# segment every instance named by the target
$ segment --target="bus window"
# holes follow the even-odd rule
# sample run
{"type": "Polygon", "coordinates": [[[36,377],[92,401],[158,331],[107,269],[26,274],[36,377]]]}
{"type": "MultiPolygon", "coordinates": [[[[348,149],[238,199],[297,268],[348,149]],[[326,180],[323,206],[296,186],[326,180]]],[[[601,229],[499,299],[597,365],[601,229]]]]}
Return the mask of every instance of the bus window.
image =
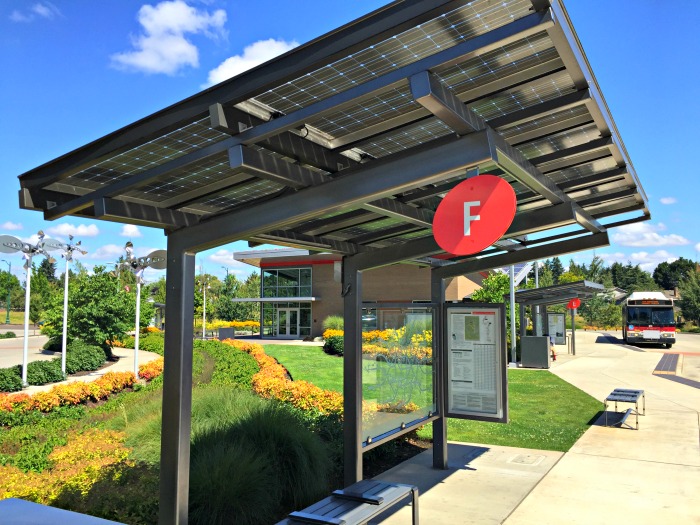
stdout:
{"type": "Polygon", "coordinates": [[[652,309],[652,325],[674,325],[674,315],[672,309],[652,309]]]}

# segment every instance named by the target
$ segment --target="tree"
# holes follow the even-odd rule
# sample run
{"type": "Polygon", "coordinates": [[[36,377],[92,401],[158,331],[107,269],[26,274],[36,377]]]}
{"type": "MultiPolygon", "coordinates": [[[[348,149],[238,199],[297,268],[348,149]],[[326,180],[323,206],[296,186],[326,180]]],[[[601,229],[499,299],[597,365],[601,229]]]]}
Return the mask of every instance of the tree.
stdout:
{"type": "Polygon", "coordinates": [[[37,271],[39,273],[43,274],[46,278],[49,283],[54,284],[57,282],[56,273],[56,263],[51,261],[49,258],[44,258],[41,262],[37,271]]]}
{"type": "Polygon", "coordinates": [[[683,317],[700,325],[700,276],[697,271],[691,271],[687,276],[687,278],[680,282],[680,286],[681,298],[678,302],[682,312],[683,317]]]}
{"type": "MultiPolygon", "coordinates": [[[[482,282],[482,288],[474,292],[471,297],[475,301],[479,302],[498,303],[506,303],[506,326],[510,327],[510,306],[509,301],[505,300],[504,296],[510,292],[510,276],[506,273],[499,273],[493,272],[482,282]]],[[[518,333],[519,327],[519,316],[516,315],[516,333],[518,333]]]]}
{"type": "MultiPolygon", "coordinates": [[[[117,277],[106,271],[104,267],[96,266],[93,275],[79,274],[69,281],[68,340],[80,339],[90,344],[102,347],[105,351],[107,357],[111,357],[111,343],[134,329],[135,305],[135,289],[129,292],[117,289],[117,277]]],[[[61,338],[63,326],[63,296],[56,294],[45,312],[46,324],[43,332],[52,339],[61,338]]],[[[147,326],[153,315],[153,306],[146,301],[141,301],[140,326],[147,326]]]]}
{"type": "Polygon", "coordinates": [[[563,265],[558,257],[554,257],[551,261],[548,258],[545,262],[544,265],[551,271],[554,284],[558,284],[560,275],[564,272],[563,265]]]}
{"type": "Polygon", "coordinates": [[[625,265],[616,262],[612,264],[610,268],[613,285],[629,292],[638,291],[655,291],[659,289],[658,285],[654,281],[650,274],[640,268],[639,265],[632,265],[630,261],[625,265]]]}
{"type": "Polygon", "coordinates": [[[6,305],[7,296],[9,291],[10,299],[10,307],[18,308],[23,305],[24,295],[24,291],[18,278],[14,275],[6,271],[0,271],[0,304],[6,305]]]}
{"type": "Polygon", "coordinates": [[[687,277],[691,271],[695,270],[695,263],[682,257],[670,263],[666,262],[660,263],[655,269],[653,273],[653,278],[655,282],[661,289],[668,290],[672,290],[679,286],[679,283],[687,277]]]}

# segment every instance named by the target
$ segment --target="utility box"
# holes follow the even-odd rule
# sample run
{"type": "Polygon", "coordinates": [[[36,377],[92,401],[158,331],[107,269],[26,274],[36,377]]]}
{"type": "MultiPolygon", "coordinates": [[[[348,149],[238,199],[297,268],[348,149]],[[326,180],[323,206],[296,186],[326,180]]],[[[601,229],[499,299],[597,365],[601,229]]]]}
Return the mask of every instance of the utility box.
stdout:
{"type": "Polygon", "coordinates": [[[218,329],[218,339],[221,340],[230,339],[234,339],[235,337],[235,329],[232,327],[223,327],[218,329]]]}
{"type": "Polygon", "coordinates": [[[521,365],[525,368],[535,368],[550,369],[550,360],[549,337],[543,336],[521,336],[521,365]]]}

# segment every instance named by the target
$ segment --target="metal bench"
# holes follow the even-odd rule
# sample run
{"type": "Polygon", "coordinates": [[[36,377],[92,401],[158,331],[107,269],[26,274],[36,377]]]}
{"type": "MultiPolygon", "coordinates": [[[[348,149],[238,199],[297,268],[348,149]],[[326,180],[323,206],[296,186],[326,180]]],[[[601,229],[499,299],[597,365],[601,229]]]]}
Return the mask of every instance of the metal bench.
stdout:
{"type": "Polygon", "coordinates": [[[418,525],[419,521],[418,506],[418,488],[410,485],[389,483],[373,480],[362,480],[342,490],[336,490],[328,497],[300,511],[290,513],[288,517],[275,525],[315,524],[320,525],[356,525],[363,524],[410,495],[412,504],[412,525],[418,525]]]}
{"type": "Polygon", "coordinates": [[[625,426],[630,429],[634,428],[630,425],[626,424],[626,420],[631,414],[635,414],[636,424],[635,429],[639,430],[639,416],[638,401],[641,396],[643,403],[643,410],[642,415],[645,415],[645,390],[616,388],[604,399],[605,426],[625,426]],[[615,402],[615,412],[618,413],[618,402],[623,403],[634,403],[635,409],[629,408],[623,413],[621,417],[609,425],[608,422],[608,414],[607,410],[609,402],[615,402]]]}

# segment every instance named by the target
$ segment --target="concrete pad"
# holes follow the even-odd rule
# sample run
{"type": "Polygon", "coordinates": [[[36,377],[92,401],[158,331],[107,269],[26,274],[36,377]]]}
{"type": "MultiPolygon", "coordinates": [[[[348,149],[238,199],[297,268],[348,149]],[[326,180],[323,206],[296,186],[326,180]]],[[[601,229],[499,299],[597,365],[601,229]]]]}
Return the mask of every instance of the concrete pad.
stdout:
{"type": "Polygon", "coordinates": [[[638,461],[608,457],[591,456],[569,452],[550,472],[504,523],[508,525],[535,525],[563,523],[572,524],[612,524],[629,523],[637,525],[682,524],[700,523],[700,468],[695,466],[671,465],[661,462],[638,461]]]}
{"type": "MultiPolygon", "coordinates": [[[[545,451],[497,446],[456,443],[451,442],[448,446],[449,470],[437,470],[432,468],[432,450],[427,451],[397,466],[376,478],[384,481],[417,485],[419,489],[420,521],[427,524],[501,524],[509,514],[543,478],[563,456],[562,452],[545,451]]],[[[386,512],[375,521],[369,522],[385,525],[403,525],[411,522],[411,507],[407,504],[386,512]]]]}

